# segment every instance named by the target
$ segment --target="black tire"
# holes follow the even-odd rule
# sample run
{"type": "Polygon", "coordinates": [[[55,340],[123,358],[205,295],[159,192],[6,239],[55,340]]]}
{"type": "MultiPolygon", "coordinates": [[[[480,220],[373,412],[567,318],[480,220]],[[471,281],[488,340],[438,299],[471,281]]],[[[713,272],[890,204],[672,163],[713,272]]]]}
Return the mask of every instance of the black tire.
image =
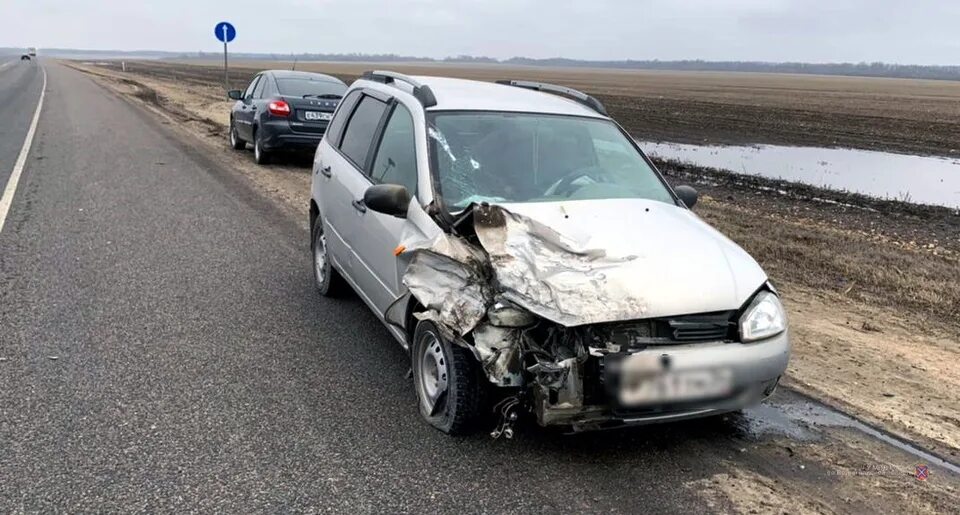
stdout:
{"type": "Polygon", "coordinates": [[[270,153],[263,148],[262,143],[261,132],[255,128],[254,131],[254,156],[255,162],[259,165],[267,165],[270,161],[270,153]]]}
{"type": "Polygon", "coordinates": [[[231,118],[229,132],[229,139],[231,147],[235,150],[244,150],[246,147],[246,142],[240,138],[235,126],[234,122],[231,118]]]}
{"type": "Polygon", "coordinates": [[[411,355],[415,389],[419,410],[424,419],[435,428],[450,435],[464,435],[472,433],[479,429],[484,417],[487,398],[486,381],[480,366],[470,351],[446,340],[432,321],[424,320],[417,324],[411,349],[411,355]],[[425,363],[439,355],[443,362],[446,386],[445,393],[438,394],[432,410],[425,399],[424,372],[425,363]]]}
{"type": "Polygon", "coordinates": [[[323,237],[323,223],[318,216],[312,229],[311,244],[311,249],[313,256],[313,269],[316,288],[321,295],[328,297],[336,297],[340,296],[348,290],[349,286],[343,278],[332,265],[328,255],[326,253],[326,246],[323,237]],[[319,251],[323,251],[323,261],[322,266],[319,262],[319,251]]]}

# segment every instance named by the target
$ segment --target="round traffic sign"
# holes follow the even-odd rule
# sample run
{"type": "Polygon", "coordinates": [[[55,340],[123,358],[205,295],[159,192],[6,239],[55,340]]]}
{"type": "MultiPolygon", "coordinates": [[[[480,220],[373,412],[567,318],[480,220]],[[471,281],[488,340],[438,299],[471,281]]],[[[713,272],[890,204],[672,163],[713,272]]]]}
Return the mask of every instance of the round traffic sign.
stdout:
{"type": "Polygon", "coordinates": [[[234,26],[228,22],[220,22],[215,27],[214,33],[218,40],[225,43],[228,43],[234,40],[236,36],[236,30],[234,26]]]}

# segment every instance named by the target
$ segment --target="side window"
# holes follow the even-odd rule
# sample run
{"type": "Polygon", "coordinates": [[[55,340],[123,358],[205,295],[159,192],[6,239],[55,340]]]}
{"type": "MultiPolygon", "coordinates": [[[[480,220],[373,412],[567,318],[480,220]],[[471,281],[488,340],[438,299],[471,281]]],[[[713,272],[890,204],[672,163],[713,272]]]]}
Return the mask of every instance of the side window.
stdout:
{"type": "Polygon", "coordinates": [[[345,97],[340,103],[335,113],[334,117],[326,129],[325,136],[331,145],[335,146],[339,146],[341,135],[344,127],[361,95],[361,90],[354,90],[345,97]]]}
{"type": "Polygon", "coordinates": [[[399,184],[405,186],[412,196],[417,190],[417,166],[413,119],[408,109],[401,104],[397,104],[384,130],[381,142],[372,168],[370,172],[371,178],[375,183],[399,184]]]}
{"type": "Polygon", "coordinates": [[[364,95],[352,115],[346,127],[340,147],[341,151],[361,169],[365,166],[366,160],[372,145],[372,140],[386,107],[385,103],[375,98],[364,95]]]}
{"type": "Polygon", "coordinates": [[[263,80],[264,84],[262,94],[262,98],[271,98],[277,96],[275,81],[272,77],[267,77],[265,76],[263,80]]]}
{"type": "Polygon", "coordinates": [[[258,99],[263,98],[262,95],[265,86],[269,79],[270,78],[266,76],[262,76],[259,82],[255,88],[253,92],[253,98],[258,99]]]}
{"type": "Polygon", "coordinates": [[[248,87],[245,92],[243,98],[245,99],[249,99],[253,98],[253,93],[263,75],[258,75],[253,79],[248,87]]]}

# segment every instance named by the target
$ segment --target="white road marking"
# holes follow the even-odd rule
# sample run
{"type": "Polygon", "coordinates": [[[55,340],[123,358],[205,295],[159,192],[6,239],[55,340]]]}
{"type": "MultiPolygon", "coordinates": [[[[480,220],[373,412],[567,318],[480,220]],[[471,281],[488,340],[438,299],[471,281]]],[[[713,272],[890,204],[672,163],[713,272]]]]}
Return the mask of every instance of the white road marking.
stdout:
{"type": "Polygon", "coordinates": [[[11,60],[11,61],[8,62],[4,64],[0,65],[0,71],[1,71],[6,68],[13,65],[16,61],[11,60]]]}
{"type": "Polygon", "coordinates": [[[47,81],[47,75],[44,67],[43,70],[43,83],[39,100],[33,118],[22,147],[9,178],[0,201],[0,234],[2,232],[6,218],[12,203],[12,201],[30,149],[32,145],[42,108],[47,81]]]}

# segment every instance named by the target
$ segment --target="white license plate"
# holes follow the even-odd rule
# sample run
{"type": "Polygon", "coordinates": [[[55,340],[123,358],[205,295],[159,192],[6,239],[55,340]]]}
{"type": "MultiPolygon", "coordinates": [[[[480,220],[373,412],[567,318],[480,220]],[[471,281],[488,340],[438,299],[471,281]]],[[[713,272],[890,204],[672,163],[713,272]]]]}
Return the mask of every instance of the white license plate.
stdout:
{"type": "Polygon", "coordinates": [[[732,390],[732,371],[727,368],[690,368],[678,370],[667,370],[646,360],[628,359],[622,371],[619,395],[620,403],[625,406],[636,406],[714,398],[729,396],[732,390]]]}
{"type": "Polygon", "coordinates": [[[311,111],[305,111],[304,116],[305,120],[328,121],[332,119],[332,113],[319,112],[311,111]]]}

